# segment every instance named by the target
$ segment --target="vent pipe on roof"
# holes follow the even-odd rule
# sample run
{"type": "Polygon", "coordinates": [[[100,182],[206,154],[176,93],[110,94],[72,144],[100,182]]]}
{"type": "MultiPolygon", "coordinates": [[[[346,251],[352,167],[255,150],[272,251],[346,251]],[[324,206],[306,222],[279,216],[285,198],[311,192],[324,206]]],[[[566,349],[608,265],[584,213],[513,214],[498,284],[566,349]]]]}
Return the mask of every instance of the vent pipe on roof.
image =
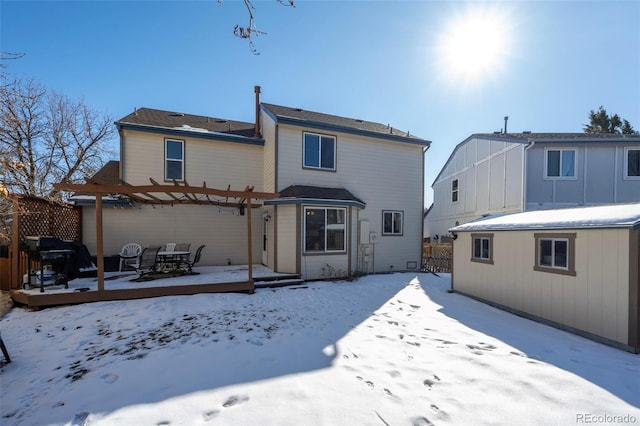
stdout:
{"type": "Polygon", "coordinates": [[[505,116],[504,119],[505,124],[504,127],[504,133],[507,134],[507,122],[509,117],[507,116],[505,116]]]}
{"type": "Polygon", "coordinates": [[[256,85],[255,87],[254,85],[255,99],[255,137],[259,137],[261,136],[260,129],[260,99],[261,87],[256,85]]]}

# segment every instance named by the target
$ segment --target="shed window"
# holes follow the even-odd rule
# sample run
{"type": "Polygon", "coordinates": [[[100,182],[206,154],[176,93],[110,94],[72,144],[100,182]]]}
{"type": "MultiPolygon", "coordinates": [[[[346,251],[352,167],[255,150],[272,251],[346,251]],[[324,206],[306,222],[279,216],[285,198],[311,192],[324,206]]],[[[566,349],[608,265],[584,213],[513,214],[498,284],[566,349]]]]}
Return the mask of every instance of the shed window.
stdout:
{"type": "Polygon", "coordinates": [[[184,180],[184,141],[180,140],[165,139],[165,180],[173,180],[180,181],[184,180]]]}
{"type": "Polygon", "coordinates": [[[403,235],[403,211],[383,211],[383,235],[403,235]]]}
{"type": "Polygon", "coordinates": [[[345,240],[346,230],[346,209],[342,208],[317,208],[305,207],[305,253],[312,253],[339,252],[344,252],[346,248],[345,240]]]}
{"type": "Polygon", "coordinates": [[[572,149],[564,150],[546,150],[546,178],[575,178],[575,163],[576,151],[572,149]]]}
{"type": "Polygon", "coordinates": [[[303,146],[303,166],[306,168],[310,168],[328,170],[336,170],[336,137],[310,133],[304,133],[303,137],[304,141],[303,146]]]}
{"type": "Polygon", "coordinates": [[[536,259],[534,269],[540,271],[558,273],[575,276],[575,242],[576,234],[535,234],[536,248],[536,259]]]}
{"type": "Polygon", "coordinates": [[[472,234],[472,254],[471,261],[476,262],[493,264],[493,234],[472,234]]]}
{"type": "Polygon", "coordinates": [[[456,179],[452,181],[452,186],[451,199],[453,203],[458,202],[459,191],[458,180],[459,179],[456,179]]]}
{"type": "Polygon", "coordinates": [[[635,149],[625,148],[625,178],[637,179],[640,178],[640,149],[635,149]]]}

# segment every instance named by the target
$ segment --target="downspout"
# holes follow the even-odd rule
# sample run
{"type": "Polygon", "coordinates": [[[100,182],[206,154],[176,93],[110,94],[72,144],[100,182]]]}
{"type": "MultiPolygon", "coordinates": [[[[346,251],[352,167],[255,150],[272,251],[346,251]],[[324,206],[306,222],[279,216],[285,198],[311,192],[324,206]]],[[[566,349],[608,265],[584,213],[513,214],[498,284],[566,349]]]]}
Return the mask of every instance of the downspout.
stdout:
{"type": "Polygon", "coordinates": [[[526,211],[526,207],[527,193],[526,189],[527,187],[527,154],[528,150],[532,148],[535,144],[535,140],[529,140],[523,151],[522,170],[523,170],[522,185],[522,199],[521,212],[526,211]]]}

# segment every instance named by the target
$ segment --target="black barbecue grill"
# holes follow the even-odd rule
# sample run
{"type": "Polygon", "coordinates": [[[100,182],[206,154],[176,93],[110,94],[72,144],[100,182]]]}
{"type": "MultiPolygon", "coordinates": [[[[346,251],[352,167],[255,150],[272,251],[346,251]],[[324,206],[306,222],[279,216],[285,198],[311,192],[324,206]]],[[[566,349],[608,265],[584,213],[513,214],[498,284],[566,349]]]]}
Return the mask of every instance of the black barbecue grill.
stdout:
{"type": "Polygon", "coordinates": [[[69,273],[74,269],[76,250],[72,241],[65,241],[54,237],[46,236],[29,236],[27,239],[26,249],[28,253],[29,263],[28,279],[22,284],[25,289],[27,285],[32,286],[32,277],[35,277],[35,285],[39,284],[41,292],[44,292],[45,285],[59,285],[63,284],[68,288],[69,273]],[[40,275],[31,270],[31,265],[34,260],[39,261],[40,267],[40,275]],[[53,272],[47,280],[45,277],[45,266],[50,266],[53,272]]]}

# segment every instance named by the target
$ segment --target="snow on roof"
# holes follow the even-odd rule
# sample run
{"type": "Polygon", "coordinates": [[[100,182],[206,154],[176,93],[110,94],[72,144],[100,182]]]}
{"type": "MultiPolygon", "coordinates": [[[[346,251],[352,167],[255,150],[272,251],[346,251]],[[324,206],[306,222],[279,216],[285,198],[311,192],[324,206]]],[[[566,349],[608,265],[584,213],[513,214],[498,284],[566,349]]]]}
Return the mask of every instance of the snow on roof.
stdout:
{"type": "Polygon", "coordinates": [[[640,202],[631,204],[621,204],[549,210],[541,210],[501,215],[489,216],[452,228],[449,232],[460,232],[498,230],[574,229],[595,228],[640,228],[640,202]]]}

